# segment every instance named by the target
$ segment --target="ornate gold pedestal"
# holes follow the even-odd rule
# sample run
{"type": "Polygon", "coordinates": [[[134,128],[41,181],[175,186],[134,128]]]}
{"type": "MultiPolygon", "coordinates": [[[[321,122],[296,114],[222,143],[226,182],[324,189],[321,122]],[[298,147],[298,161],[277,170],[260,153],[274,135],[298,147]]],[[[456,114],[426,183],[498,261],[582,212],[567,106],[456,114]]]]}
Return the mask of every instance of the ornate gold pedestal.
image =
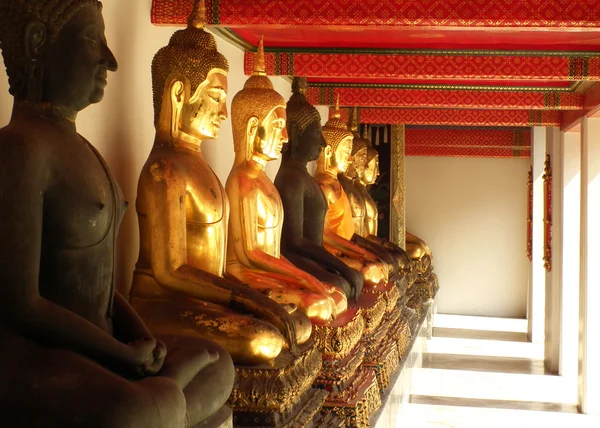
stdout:
{"type": "Polygon", "coordinates": [[[316,389],[311,387],[321,368],[321,354],[312,340],[302,346],[300,354],[295,358],[288,352],[284,352],[269,365],[248,367],[236,366],[236,381],[227,405],[232,407],[234,414],[233,420],[236,427],[309,427],[313,425],[313,421],[318,414],[328,394],[325,390],[316,389]]]}
{"type": "Polygon", "coordinates": [[[370,417],[381,407],[381,398],[374,371],[367,368],[362,368],[358,370],[351,384],[341,393],[331,393],[327,401],[324,405],[324,410],[334,414],[344,421],[348,428],[366,428],[370,427],[370,417]]]}
{"type": "Polygon", "coordinates": [[[323,415],[334,415],[343,420],[347,427],[369,427],[368,422],[371,415],[381,404],[378,386],[374,371],[364,366],[365,348],[364,334],[371,335],[378,330],[387,307],[387,301],[382,294],[366,294],[362,293],[357,305],[352,307],[343,315],[339,317],[331,325],[323,326],[315,325],[313,334],[323,353],[323,367],[314,385],[331,392],[323,407],[323,415]]]}

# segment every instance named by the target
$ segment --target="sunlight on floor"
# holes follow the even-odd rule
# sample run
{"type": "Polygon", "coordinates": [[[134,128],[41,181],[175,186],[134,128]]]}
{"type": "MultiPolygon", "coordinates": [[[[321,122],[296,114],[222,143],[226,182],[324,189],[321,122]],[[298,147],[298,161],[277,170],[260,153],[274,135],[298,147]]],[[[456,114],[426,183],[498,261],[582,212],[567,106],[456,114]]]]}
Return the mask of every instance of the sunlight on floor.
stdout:
{"type": "Polygon", "coordinates": [[[434,320],[433,338],[425,343],[421,367],[412,369],[411,398],[396,426],[415,428],[465,428],[500,427],[505,428],[546,427],[600,427],[600,417],[578,414],[573,380],[547,373],[543,363],[543,345],[526,342],[526,320],[517,320],[447,315],[435,315],[434,320]]]}

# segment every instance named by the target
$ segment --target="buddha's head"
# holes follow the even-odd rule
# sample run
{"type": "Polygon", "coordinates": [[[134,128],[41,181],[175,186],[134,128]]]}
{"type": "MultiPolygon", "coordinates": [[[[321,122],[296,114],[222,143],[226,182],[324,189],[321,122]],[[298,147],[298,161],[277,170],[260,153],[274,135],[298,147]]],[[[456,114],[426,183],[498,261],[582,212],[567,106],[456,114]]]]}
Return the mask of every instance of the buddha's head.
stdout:
{"type": "Polygon", "coordinates": [[[102,4],[96,0],[11,0],[0,2],[0,44],[9,79],[9,91],[18,101],[26,100],[33,104],[46,103],[58,108],[73,116],[91,104],[101,101],[107,81],[107,72],[117,70],[117,61],[107,45],[104,21],[102,15],[102,4]]]}
{"type": "Polygon", "coordinates": [[[379,168],[379,155],[378,151],[373,148],[369,142],[367,149],[366,160],[366,166],[362,174],[361,179],[366,185],[370,185],[375,183],[380,173],[379,168]]]}
{"type": "Polygon", "coordinates": [[[274,160],[280,157],[283,146],[288,140],[286,125],[286,106],[283,97],[275,91],[271,82],[265,73],[263,43],[261,38],[255,63],[255,69],[253,75],[247,80],[243,89],[237,93],[232,102],[232,120],[234,144],[236,155],[236,163],[247,161],[254,156],[266,161],[274,160]]]}
{"type": "Polygon", "coordinates": [[[367,165],[367,154],[369,141],[367,140],[365,135],[361,136],[358,136],[358,133],[353,133],[352,160],[351,171],[347,174],[351,178],[357,178],[362,179],[365,169],[367,165]]]}
{"type": "Polygon", "coordinates": [[[307,88],[307,83],[306,78],[299,77],[295,77],[292,83],[292,90],[293,94],[287,104],[287,129],[289,137],[289,146],[286,151],[285,157],[290,157],[301,163],[306,163],[318,159],[321,151],[326,145],[322,133],[321,118],[316,108],[309,103],[305,95],[307,88]]]}
{"type": "Polygon", "coordinates": [[[204,30],[205,20],[204,0],[196,0],[194,8],[188,20],[188,25],[186,29],[175,32],[167,45],[158,51],[152,62],[152,74],[155,116],[155,124],[158,131],[170,133],[173,138],[183,135],[200,140],[217,138],[223,120],[227,118],[226,98],[227,94],[227,74],[229,67],[227,59],[218,52],[214,37],[204,30]]]}
{"type": "Polygon", "coordinates": [[[350,165],[354,137],[352,133],[348,131],[346,124],[341,120],[341,116],[339,108],[339,97],[338,97],[332,117],[325,125],[322,130],[324,138],[326,142],[326,147],[319,158],[318,167],[324,171],[329,172],[335,175],[339,173],[345,173],[350,165]]]}

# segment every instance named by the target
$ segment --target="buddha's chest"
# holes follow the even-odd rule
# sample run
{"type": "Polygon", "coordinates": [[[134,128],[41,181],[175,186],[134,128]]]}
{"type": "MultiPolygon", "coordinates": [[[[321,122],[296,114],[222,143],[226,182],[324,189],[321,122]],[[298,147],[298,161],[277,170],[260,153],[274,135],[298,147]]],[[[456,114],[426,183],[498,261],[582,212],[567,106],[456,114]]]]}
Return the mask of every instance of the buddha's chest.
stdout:
{"type": "Polygon", "coordinates": [[[328,209],[328,202],[321,188],[317,182],[313,177],[308,176],[306,182],[304,199],[305,213],[305,219],[310,218],[317,222],[323,223],[326,214],[328,209]]]}
{"type": "Polygon", "coordinates": [[[197,164],[191,164],[185,169],[186,173],[185,182],[185,195],[186,221],[190,223],[211,225],[221,223],[224,219],[228,210],[228,201],[221,183],[215,174],[207,165],[197,164]]]}
{"type": "Polygon", "coordinates": [[[355,191],[351,191],[347,193],[353,217],[359,217],[361,218],[365,216],[366,207],[365,206],[365,200],[359,192],[355,191]]]}
{"type": "Polygon", "coordinates": [[[255,200],[251,202],[255,204],[258,223],[258,227],[264,229],[271,229],[279,227],[282,224],[283,212],[281,199],[274,185],[266,185],[260,186],[255,193],[255,200]]]}
{"type": "Polygon", "coordinates": [[[72,141],[62,147],[52,172],[52,180],[44,196],[44,237],[64,248],[80,248],[94,246],[105,240],[114,222],[116,228],[126,207],[120,190],[101,158],[84,140],[72,141]]]}

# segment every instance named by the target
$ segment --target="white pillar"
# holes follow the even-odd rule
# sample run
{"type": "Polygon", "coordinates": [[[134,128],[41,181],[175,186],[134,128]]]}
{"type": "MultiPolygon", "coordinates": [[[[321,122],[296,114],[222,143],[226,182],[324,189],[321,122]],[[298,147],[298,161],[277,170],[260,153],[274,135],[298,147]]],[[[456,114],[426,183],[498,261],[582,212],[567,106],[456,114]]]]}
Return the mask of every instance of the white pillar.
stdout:
{"type": "Polygon", "coordinates": [[[579,405],[582,413],[600,414],[600,336],[599,332],[600,322],[600,310],[597,306],[600,301],[600,118],[583,118],[581,126],[582,137],[581,142],[581,248],[580,297],[579,375],[579,405]]]}
{"type": "Polygon", "coordinates": [[[533,177],[533,220],[532,243],[532,257],[531,270],[529,279],[528,298],[528,335],[530,340],[535,343],[541,343],[544,339],[544,318],[545,272],[543,262],[543,175],[546,147],[546,129],[543,127],[533,127],[532,155],[533,177]]]}
{"type": "MultiPolygon", "coordinates": [[[[558,374],[560,369],[560,357],[562,306],[561,297],[562,269],[562,207],[563,191],[562,186],[563,164],[563,144],[559,128],[548,127],[546,131],[546,152],[550,157],[551,189],[552,195],[551,218],[552,222],[551,229],[551,270],[545,270],[545,313],[544,358],[547,369],[554,374],[558,374]]],[[[542,207],[545,213],[546,204],[544,200],[542,207]]],[[[543,246],[547,245],[544,235],[543,246]]]]}
{"type": "Polygon", "coordinates": [[[580,215],[581,181],[580,177],[581,149],[581,136],[580,131],[562,133],[563,143],[563,160],[562,187],[563,191],[562,206],[562,286],[561,295],[562,307],[560,363],[559,374],[566,378],[568,387],[572,391],[573,397],[576,397],[577,391],[578,345],[579,321],[580,235],[580,215]]]}

